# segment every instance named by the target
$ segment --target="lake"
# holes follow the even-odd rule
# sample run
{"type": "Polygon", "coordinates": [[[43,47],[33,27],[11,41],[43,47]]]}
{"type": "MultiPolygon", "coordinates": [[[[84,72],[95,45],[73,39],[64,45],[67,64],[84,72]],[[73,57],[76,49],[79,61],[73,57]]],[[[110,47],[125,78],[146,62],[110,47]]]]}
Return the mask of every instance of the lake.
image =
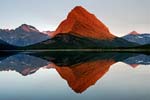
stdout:
{"type": "Polygon", "coordinates": [[[0,100],[150,100],[150,55],[147,53],[130,53],[124,52],[122,53],[114,52],[67,52],[63,51],[59,52],[45,52],[39,51],[41,52],[2,52],[0,56],[0,81],[1,79],[0,88],[0,100]]]}

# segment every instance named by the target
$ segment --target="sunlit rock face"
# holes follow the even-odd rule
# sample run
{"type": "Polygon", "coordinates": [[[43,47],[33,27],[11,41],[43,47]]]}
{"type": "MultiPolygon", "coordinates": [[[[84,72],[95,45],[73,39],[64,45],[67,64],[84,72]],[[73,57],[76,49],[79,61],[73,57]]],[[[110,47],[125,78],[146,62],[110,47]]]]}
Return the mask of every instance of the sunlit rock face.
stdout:
{"type": "Polygon", "coordinates": [[[92,14],[90,13],[86,10],[80,6],[78,6],[74,8],[68,15],[67,19],[62,22],[57,29],[52,35],[51,33],[52,37],[53,37],[58,34],[61,33],[70,33],[68,34],[74,33],[74,35],[86,37],[97,39],[103,39],[103,40],[107,39],[111,39],[115,38],[115,36],[111,34],[106,26],[92,14]]]}
{"type": "Polygon", "coordinates": [[[102,77],[109,69],[111,65],[115,63],[115,61],[110,59],[111,60],[107,59],[109,60],[100,60],[88,62],[78,64],[70,66],[55,66],[55,68],[61,76],[63,78],[66,80],[67,80],[68,84],[74,91],[78,93],[82,93],[84,91],[89,87],[92,85],[94,85],[98,79],[102,78],[102,77]]]}

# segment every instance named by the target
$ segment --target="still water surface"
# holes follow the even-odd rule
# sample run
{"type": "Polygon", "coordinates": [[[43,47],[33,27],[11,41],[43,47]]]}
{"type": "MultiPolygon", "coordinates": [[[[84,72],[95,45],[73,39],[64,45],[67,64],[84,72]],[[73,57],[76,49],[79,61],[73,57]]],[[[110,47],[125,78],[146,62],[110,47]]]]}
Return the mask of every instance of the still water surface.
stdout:
{"type": "Polygon", "coordinates": [[[69,52],[53,53],[46,52],[42,53],[17,53],[5,56],[5,55],[1,56],[0,61],[0,100],[150,100],[150,56],[146,54],[114,53],[73,53],[75,52],[67,53],[69,52]]]}

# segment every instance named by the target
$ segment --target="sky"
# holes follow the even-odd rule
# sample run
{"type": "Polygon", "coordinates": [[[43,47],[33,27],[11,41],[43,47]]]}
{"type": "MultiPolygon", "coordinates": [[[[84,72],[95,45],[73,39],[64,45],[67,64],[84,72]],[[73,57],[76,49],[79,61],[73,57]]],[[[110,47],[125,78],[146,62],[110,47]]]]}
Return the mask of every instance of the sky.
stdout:
{"type": "Polygon", "coordinates": [[[81,6],[88,10],[90,12],[96,15],[98,19],[102,21],[109,29],[112,33],[118,36],[122,36],[134,30],[140,33],[150,33],[150,0],[0,0],[0,28],[5,29],[14,29],[21,25],[22,24],[27,24],[35,26],[35,27],[41,31],[48,31],[46,30],[54,31],[61,22],[61,21],[65,19],[70,11],[72,9],[76,6],[81,6]]]}

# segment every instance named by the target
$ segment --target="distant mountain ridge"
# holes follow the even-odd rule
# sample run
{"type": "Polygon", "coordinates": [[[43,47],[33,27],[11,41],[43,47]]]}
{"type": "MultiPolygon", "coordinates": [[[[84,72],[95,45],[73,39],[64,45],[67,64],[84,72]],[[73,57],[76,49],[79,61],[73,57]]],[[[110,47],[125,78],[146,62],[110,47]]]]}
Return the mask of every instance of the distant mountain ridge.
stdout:
{"type": "Polygon", "coordinates": [[[85,49],[92,48],[90,49],[103,48],[122,48],[129,47],[138,46],[138,44],[130,42],[126,40],[115,36],[111,34],[106,26],[92,14],[90,14],[87,10],[80,6],[77,6],[69,13],[66,20],[62,21],[62,22],[54,32],[50,33],[50,35],[52,38],[48,40],[42,42],[28,47],[26,48],[35,49],[74,49],[72,48],[81,49],[85,49]]]}
{"type": "Polygon", "coordinates": [[[141,45],[143,45],[150,44],[150,33],[144,33],[140,34],[134,31],[135,32],[132,32],[122,37],[124,39],[131,42],[137,43],[141,45]]]}
{"type": "Polygon", "coordinates": [[[26,46],[38,43],[48,39],[50,39],[50,37],[48,35],[44,34],[38,30],[34,27],[30,25],[24,24],[22,24],[22,25],[14,30],[2,30],[1,28],[0,33],[0,39],[12,45],[17,46],[26,46]]]}
{"type": "Polygon", "coordinates": [[[123,37],[118,37],[112,34],[111,33],[107,27],[107,26],[102,23],[95,15],[90,13],[84,8],[80,6],[78,6],[73,9],[72,9],[65,20],[61,22],[56,31],[47,31],[41,32],[37,29],[31,25],[23,24],[14,30],[10,30],[6,29],[4,30],[0,29],[0,40],[5,41],[1,43],[6,45],[4,46],[8,46],[7,45],[11,47],[11,45],[20,47],[18,48],[21,49],[27,49],[25,50],[32,49],[93,49],[108,48],[113,49],[120,48],[118,49],[125,48],[133,47],[132,48],[136,47],[138,48],[142,48],[141,44],[142,45],[144,45],[144,48],[150,48],[148,44],[150,44],[150,34],[139,34],[138,32],[134,31],[133,31],[129,34],[123,37]]]}
{"type": "Polygon", "coordinates": [[[135,31],[133,31],[128,34],[136,35],[141,34],[135,31]]]}
{"type": "Polygon", "coordinates": [[[126,41],[126,40],[120,38],[116,38],[112,40],[99,40],[91,38],[80,37],[70,34],[62,34],[64,33],[57,35],[53,38],[42,42],[40,42],[40,43],[25,47],[27,48],[25,49],[89,49],[106,48],[124,48],[131,47],[139,45],[138,44],[126,41]]]}
{"type": "Polygon", "coordinates": [[[0,50],[7,50],[16,49],[16,46],[11,45],[6,42],[2,40],[0,40],[0,50]]]}

